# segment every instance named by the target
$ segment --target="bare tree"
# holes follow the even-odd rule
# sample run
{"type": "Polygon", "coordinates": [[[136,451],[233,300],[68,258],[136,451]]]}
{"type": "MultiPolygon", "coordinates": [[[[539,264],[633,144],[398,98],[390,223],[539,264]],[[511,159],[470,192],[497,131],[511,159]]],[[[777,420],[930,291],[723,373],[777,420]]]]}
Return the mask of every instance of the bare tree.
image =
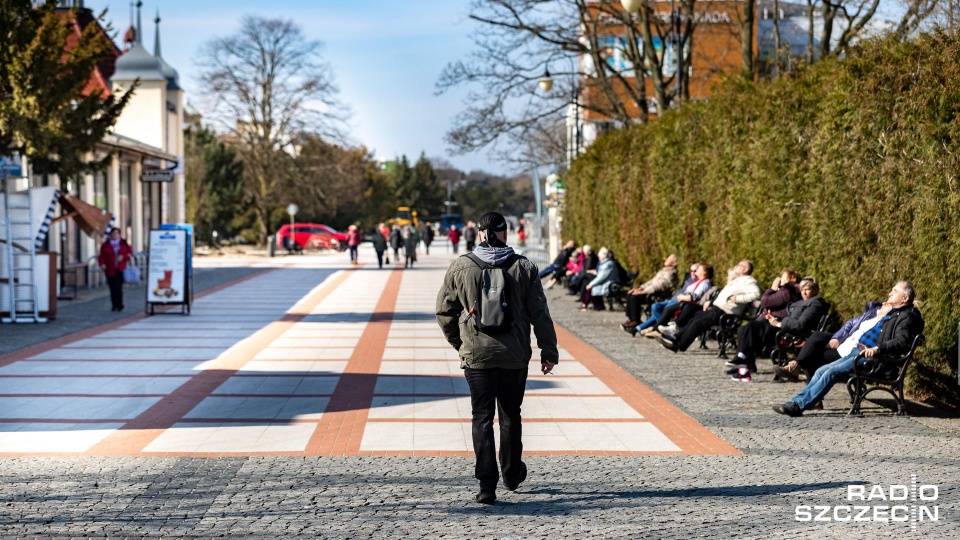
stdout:
{"type": "MultiPolygon", "coordinates": [[[[552,140],[544,131],[552,129],[572,106],[577,114],[587,114],[621,125],[647,121],[650,104],[647,93],[647,80],[652,81],[657,112],[662,112],[676,97],[674,78],[689,66],[689,40],[692,32],[687,31],[679,68],[664,65],[664,58],[658,54],[672,30],[670,17],[658,12],[654,1],[650,0],[637,16],[626,13],[618,0],[472,0],[469,18],[478,24],[472,35],[476,48],[467,59],[449,64],[436,84],[438,94],[458,86],[473,86],[466,99],[466,107],[456,118],[446,138],[457,152],[469,152],[490,146],[501,156],[532,152],[529,148],[532,139],[552,140]],[[538,82],[546,73],[556,83],[548,94],[538,89],[538,82]]],[[[692,11],[694,0],[682,0],[678,3],[687,15],[686,29],[692,28],[692,11]]]]}
{"type": "Polygon", "coordinates": [[[213,39],[202,47],[199,64],[212,115],[232,135],[244,166],[243,172],[244,192],[254,211],[258,223],[260,242],[264,243],[271,228],[270,217],[275,208],[292,201],[283,199],[285,189],[294,179],[297,135],[306,132],[337,138],[345,114],[343,106],[336,100],[337,90],[330,67],[321,58],[321,42],[308,39],[293,21],[245,16],[237,33],[227,37],[213,39]]]}

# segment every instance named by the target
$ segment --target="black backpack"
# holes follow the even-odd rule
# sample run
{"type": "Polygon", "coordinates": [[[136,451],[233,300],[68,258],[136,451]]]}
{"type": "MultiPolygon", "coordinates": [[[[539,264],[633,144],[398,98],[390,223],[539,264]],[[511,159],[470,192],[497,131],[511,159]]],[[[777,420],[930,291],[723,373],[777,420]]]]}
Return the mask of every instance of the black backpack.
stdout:
{"type": "Polygon", "coordinates": [[[510,305],[511,300],[510,281],[505,270],[511,266],[520,256],[516,254],[512,255],[499,266],[489,265],[472,252],[465,255],[481,269],[480,278],[477,283],[477,303],[469,309],[477,330],[486,334],[499,334],[509,332],[513,325],[515,308],[510,305]]]}

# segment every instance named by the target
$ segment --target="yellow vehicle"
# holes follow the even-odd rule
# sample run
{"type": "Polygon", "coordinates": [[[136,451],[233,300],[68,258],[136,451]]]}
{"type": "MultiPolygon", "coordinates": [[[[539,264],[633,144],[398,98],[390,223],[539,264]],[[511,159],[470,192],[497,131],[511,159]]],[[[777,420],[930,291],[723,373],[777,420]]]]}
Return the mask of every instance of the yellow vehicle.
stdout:
{"type": "Polygon", "coordinates": [[[417,217],[417,211],[411,211],[409,207],[398,207],[396,217],[390,222],[393,224],[402,227],[410,225],[414,227],[420,226],[417,217]]]}

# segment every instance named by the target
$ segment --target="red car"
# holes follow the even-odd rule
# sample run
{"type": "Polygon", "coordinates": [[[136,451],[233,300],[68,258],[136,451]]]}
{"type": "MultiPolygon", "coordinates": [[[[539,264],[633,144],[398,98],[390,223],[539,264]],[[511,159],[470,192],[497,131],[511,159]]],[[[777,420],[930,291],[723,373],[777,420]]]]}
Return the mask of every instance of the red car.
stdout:
{"type": "Polygon", "coordinates": [[[286,224],[281,227],[276,235],[277,247],[283,249],[291,250],[312,249],[335,249],[339,251],[345,250],[347,246],[347,234],[338,231],[326,225],[309,223],[296,223],[292,225],[286,224]]]}

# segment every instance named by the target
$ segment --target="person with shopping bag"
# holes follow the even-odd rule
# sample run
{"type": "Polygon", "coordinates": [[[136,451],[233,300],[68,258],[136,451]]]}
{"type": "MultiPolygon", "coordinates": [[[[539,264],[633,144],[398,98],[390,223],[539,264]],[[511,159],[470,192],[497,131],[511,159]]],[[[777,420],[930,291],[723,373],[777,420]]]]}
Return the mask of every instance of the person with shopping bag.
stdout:
{"type": "Polygon", "coordinates": [[[98,261],[103,271],[109,286],[112,305],[112,311],[122,311],[124,307],[122,286],[124,282],[124,273],[127,268],[128,263],[132,260],[133,252],[129,244],[121,237],[120,230],[116,228],[112,228],[109,234],[109,239],[101,245],[98,261]]]}

